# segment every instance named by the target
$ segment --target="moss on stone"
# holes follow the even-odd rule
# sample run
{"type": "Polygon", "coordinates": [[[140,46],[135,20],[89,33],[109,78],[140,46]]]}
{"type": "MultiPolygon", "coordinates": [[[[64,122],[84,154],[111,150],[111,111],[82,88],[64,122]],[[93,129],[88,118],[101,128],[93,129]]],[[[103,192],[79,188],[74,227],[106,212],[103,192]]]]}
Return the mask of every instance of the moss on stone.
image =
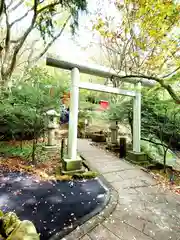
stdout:
{"type": "Polygon", "coordinates": [[[33,223],[27,220],[21,221],[15,213],[13,212],[5,213],[4,215],[1,211],[1,222],[0,235],[4,237],[4,239],[9,240],[40,240],[39,234],[37,232],[35,227],[33,223]]]}
{"type": "Polygon", "coordinates": [[[34,225],[31,221],[25,220],[21,222],[20,222],[19,226],[14,229],[12,233],[8,236],[7,240],[40,240],[40,237],[36,230],[35,226],[34,225]]]}
{"type": "Polygon", "coordinates": [[[97,172],[89,171],[87,172],[74,174],[73,177],[73,179],[92,179],[98,176],[98,173],[97,172]]]}
{"type": "Polygon", "coordinates": [[[3,229],[6,236],[8,236],[12,231],[18,227],[21,221],[19,219],[15,213],[11,212],[4,214],[2,218],[2,229],[3,229]]]}
{"type": "Polygon", "coordinates": [[[56,174],[55,178],[57,179],[55,180],[62,181],[70,181],[72,178],[72,176],[68,175],[64,175],[56,174]]]}
{"type": "Polygon", "coordinates": [[[0,218],[4,215],[1,209],[0,212],[0,218]]]}

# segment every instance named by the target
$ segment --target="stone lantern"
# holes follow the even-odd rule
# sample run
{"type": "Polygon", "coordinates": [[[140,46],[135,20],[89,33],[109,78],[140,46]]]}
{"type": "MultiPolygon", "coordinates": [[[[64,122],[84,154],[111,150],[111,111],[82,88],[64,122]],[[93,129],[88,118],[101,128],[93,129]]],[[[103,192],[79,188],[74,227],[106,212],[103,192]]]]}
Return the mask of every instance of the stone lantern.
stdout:
{"type": "Polygon", "coordinates": [[[48,127],[47,125],[48,131],[48,142],[46,146],[43,148],[46,150],[52,150],[57,148],[56,142],[55,139],[55,129],[59,128],[58,127],[57,121],[57,117],[61,116],[56,111],[52,109],[53,110],[48,110],[46,113],[47,118],[48,122],[48,127]]]}

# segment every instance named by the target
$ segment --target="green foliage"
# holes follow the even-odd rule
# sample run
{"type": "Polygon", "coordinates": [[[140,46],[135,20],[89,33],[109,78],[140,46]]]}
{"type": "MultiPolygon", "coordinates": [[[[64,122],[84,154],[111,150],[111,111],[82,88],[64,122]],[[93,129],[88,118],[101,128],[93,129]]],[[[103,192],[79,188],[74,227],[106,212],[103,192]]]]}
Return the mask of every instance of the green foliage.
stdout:
{"type": "Polygon", "coordinates": [[[132,100],[126,98],[124,101],[120,102],[112,103],[111,101],[110,106],[110,107],[108,111],[107,112],[107,116],[109,120],[117,120],[121,122],[123,121],[125,123],[129,123],[129,117],[128,119],[129,114],[132,115],[132,100]]]}
{"type": "Polygon", "coordinates": [[[40,13],[37,18],[36,23],[36,27],[40,32],[43,39],[46,40],[46,38],[51,37],[53,36],[55,27],[57,23],[57,22],[54,17],[56,14],[65,10],[71,14],[72,18],[71,27],[73,35],[75,31],[75,30],[78,26],[79,11],[85,11],[87,8],[87,1],[85,0],[65,0],[61,1],[43,1],[43,2],[39,4],[38,8],[40,9],[45,8],[45,10],[40,13]]]}
{"type": "Polygon", "coordinates": [[[25,85],[21,87],[21,90],[17,87],[13,89],[11,93],[6,93],[0,104],[0,123],[1,127],[0,134],[3,139],[29,139],[33,138],[34,133],[35,129],[39,134],[44,128],[45,123],[44,120],[43,111],[48,107],[46,95],[42,94],[39,90],[30,86],[25,85]]]}
{"type": "MultiPolygon", "coordinates": [[[[7,157],[19,157],[28,161],[31,161],[33,147],[31,142],[20,142],[19,144],[15,144],[4,141],[5,142],[1,141],[0,144],[0,155],[7,157]]],[[[46,158],[48,157],[46,153],[44,152],[42,148],[43,144],[38,142],[36,146],[35,157],[38,161],[39,162],[43,162],[48,159],[46,158]]]]}
{"type": "Polygon", "coordinates": [[[146,94],[143,99],[142,108],[142,133],[144,137],[148,136],[148,138],[156,138],[160,140],[162,142],[164,142],[172,148],[180,148],[180,144],[179,140],[180,134],[180,118],[179,105],[176,104],[170,100],[160,100],[157,94],[155,95],[150,95],[146,94]]]}
{"type": "Polygon", "coordinates": [[[32,139],[41,136],[46,126],[46,121],[44,114],[47,110],[51,108],[59,110],[60,99],[66,87],[63,87],[63,81],[61,86],[55,85],[55,79],[47,75],[42,69],[34,68],[29,72],[28,76],[29,80],[24,83],[20,83],[11,88],[11,92],[7,91],[1,95],[0,104],[0,136],[1,140],[21,139],[32,139]],[[51,79],[53,80],[50,86],[49,83],[51,79]],[[50,95],[50,89],[53,90],[50,95]]]}
{"type": "MultiPolygon", "coordinates": [[[[146,153],[151,161],[155,160],[155,162],[158,162],[163,163],[164,159],[164,151],[163,146],[152,143],[145,141],[142,140],[141,143],[141,147],[142,151],[146,153]]],[[[166,158],[166,165],[171,166],[175,166],[177,158],[177,157],[170,149],[167,151],[166,158]]],[[[161,142],[156,139],[156,143],[159,144],[157,143],[161,144],[161,142]]]]}
{"type": "MultiPolygon", "coordinates": [[[[180,124],[179,122],[180,118],[179,105],[175,104],[172,100],[162,100],[157,93],[150,93],[147,91],[143,91],[142,104],[141,111],[142,111],[141,115],[142,119],[142,136],[150,138],[151,137],[155,137],[160,139],[162,131],[165,142],[168,142],[168,140],[172,134],[174,139],[178,140],[177,136],[180,136],[180,124]]],[[[109,119],[113,120],[117,120],[124,123],[132,125],[133,117],[133,104],[132,100],[125,99],[124,101],[120,103],[112,104],[109,109],[108,114],[109,119]]]]}
{"type": "Polygon", "coordinates": [[[86,119],[90,122],[94,116],[95,114],[94,110],[96,109],[99,104],[97,104],[99,101],[98,96],[99,95],[94,92],[86,90],[81,90],[80,99],[80,110],[78,116],[78,126],[79,130],[83,130],[84,128],[85,119],[86,119]]]}
{"type": "Polygon", "coordinates": [[[81,104],[84,102],[88,103],[86,104],[91,103],[93,108],[93,104],[95,107],[95,103],[97,105],[102,100],[106,100],[108,101],[112,95],[113,94],[110,94],[102,92],[93,91],[89,90],[84,90],[84,89],[80,91],[80,98],[81,104]]]}
{"type": "MultiPolygon", "coordinates": [[[[141,115],[141,127],[142,141],[142,147],[144,152],[148,153],[149,157],[158,161],[164,157],[164,165],[167,159],[170,161],[175,159],[170,150],[176,149],[180,149],[180,118],[179,105],[175,104],[172,100],[162,100],[162,94],[153,93],[152,91],[143,90],[142,104],[141,115]]],[[[133,104],[132,100],[125,100],[124,102],[115,104],[111,106],[108,113],[109,119],[113,119],[130,125],[131,129],[131,133],[133,133],[133,104]]]]}
{"type": "Polygon", "coordinates": [[[32,150],[32,146],[31,145],[27,145],[23,146],[24,147],[14,145],[10,145],[5,142],[0,142],[0,155],[4,155],[8,157],[8,156],[13,157],[11,156],[22,157],[24,159],[28,159],[31,154],[32,150]]]}

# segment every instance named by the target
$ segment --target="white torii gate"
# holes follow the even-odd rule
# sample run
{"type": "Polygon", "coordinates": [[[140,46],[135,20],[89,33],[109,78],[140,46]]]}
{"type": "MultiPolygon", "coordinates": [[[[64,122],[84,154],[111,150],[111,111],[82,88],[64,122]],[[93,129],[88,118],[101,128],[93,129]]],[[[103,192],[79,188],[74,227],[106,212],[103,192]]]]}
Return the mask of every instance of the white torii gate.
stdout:
{"type": "Polygon", "coordinates": [[[86,64],[86,65],[75,63],[61,59],[55,59],[47,56],[46,63],[49,67],[50,66],[68,70],[72,71],[71,72],[70,107],[69,127],[68,138],[68,159],[72,160],[76,160],[77,156],[77,140],[78,118],[79,92],[79,88],[86,89],[104,92],[111,93],[133,97],[133,151],[139,154],[141,150],[140,146],[141,132],[141,85],[148,86],[153,86],[156,84],[155,81],[144,80],[126,79],[125,81],[136,85],[136,90],[133,91],[120,89],[99,84],[95,84],[84,82],[80,82],[80,72],[101,77],[109,78],[112,77],[120,78],[121,77],[116,71],[110,70],[108,68],[91,64],[92,65],[86,64]]]}

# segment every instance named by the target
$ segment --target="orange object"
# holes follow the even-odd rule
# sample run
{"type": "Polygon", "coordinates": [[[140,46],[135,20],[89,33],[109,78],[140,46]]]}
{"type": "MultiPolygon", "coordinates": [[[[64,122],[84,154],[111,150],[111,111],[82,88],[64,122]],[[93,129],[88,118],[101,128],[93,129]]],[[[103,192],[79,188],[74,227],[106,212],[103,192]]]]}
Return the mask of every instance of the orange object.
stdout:
{"type": "Polygon", "coordinates": [[[62,100],[62,103],[67,107],[69,107],[70,101],[70,93],[64,93],[62,100]]]}

